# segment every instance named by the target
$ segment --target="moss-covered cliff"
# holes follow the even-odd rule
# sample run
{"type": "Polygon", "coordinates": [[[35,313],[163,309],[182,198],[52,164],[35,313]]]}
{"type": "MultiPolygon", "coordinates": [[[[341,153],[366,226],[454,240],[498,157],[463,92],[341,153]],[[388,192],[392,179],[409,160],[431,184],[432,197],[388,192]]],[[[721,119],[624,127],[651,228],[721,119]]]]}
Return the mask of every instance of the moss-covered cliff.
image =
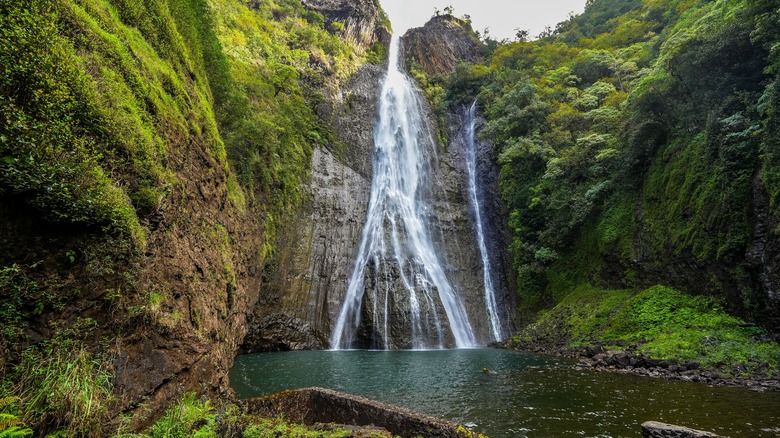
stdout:
{"type": "MultiPolygon", "coordinates": [[[[514,265],[523,320],[533,322],[541,311],[578,300],[566,298],[574,291],[584,291],[575,296],[612,297],[601,289],[621,289],[634,294],[660,283],[692,295],[707,295],[709,310],[721,309],[765,328],[755,332],[735,320],[728,324],[747,338],[771,339],[780,322],[780,297],[777,292],[780,242],[776,189],[777,109],[777,2],[752,1],[625,1],[598,0],[589,2],[585,11],[529,42],[520,31],[518,41],[484,41],[490,53],[484,62],[461,63],[448,76],[418,75],[424,87],[443,107],[476,98],[487,122],[480,136],[495,145],[495,159],[501,164],[501,194],[508,206],[514,265]]],[[[570,330],[580,330],[576,316],[559,307],[554,320],[571,316],[560,331],[544,325],[564,343],[572,341],[570,330]]],[[[604,326],[591,332],[592,341],[603,340],[604,326]]],[[[660,315],[676,311],[674,306],[653,311],[660,315]]],[[[622,304],[604,302],[604,307],[617,311],[622,304]]],[[[577,336],[577,342],[585,342],[587,335],[577,336]]]]}
{"type": "MultiPolygon", "coordinates": [[[[26,421],[41,433],[59,429],[99,436],[123,421],[135,428],[147,423],[184,392],[217,393],[228,391],[227,372],[249,325],[246,321],[258,299],[263,265],[274,252],[279,227],[298,206],[315,145],[327,145],[335,138],[329,125],[316,109],[339,94],[340,87],[370,58],[382,59],[383,48],[373,36],[385,33],[383,21],[339,23],[294,0],[263,1],[223,0],[5,0],[0,3],[0,318],[4,325],[0,339],[0,396],[13,393],[22,397],[26,421]],[[366,40],[347,42],[357,25],[360,36],[368,26],[377,28],[366,40]]],[[[373,9],[375,18],[383,16],[376,2],[366,1],[362,11],[373,9]]]]}

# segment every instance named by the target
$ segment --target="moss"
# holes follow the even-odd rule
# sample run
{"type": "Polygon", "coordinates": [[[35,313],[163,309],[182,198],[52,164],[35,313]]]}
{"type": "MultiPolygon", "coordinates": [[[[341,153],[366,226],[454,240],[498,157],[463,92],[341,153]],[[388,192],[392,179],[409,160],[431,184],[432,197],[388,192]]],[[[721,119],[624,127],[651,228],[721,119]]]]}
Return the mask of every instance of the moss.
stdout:
{"type": "Polygon", "coordinates": [[[665,286],[655,286],[639,292],[624,290],[605,290],[584,286],[580,286],[549,311],[542,313],[537,322],[526,327],[515,340],[522,342],[552,342],[560,346],[580,346],[594,343],[627,345],[636,344],[638,351],[652,358],[697,362],[706,367],[731,369],[736,365],[745,365],[748,372],[760,372],[775,375],[780,371],[780,345],[762,338],[766,331],[725,313],[720,301],[711,297],[687,295],[665,286]]]}
{"type": "MultiPolygon", "coordinates": [[[[210,437],[216,438],[225,435],[226,431],[233,433],[239,430],[240,435],[249,438],[295,437],[302,438],[345,438],[353,435],[353,433],[340,427],[324,425],[316,430],[300,424],[291,423],[281,418],[261,418],[244,414],[234,404],[218,402],[214,405],[210,400],[199,399],[191,392],[178,400],[165,414],[143,433],[137,434],[125,434],[121,431],[113,436],[128,438],[145,438],[210,437]]],[[[367,438],[387,436],[379,433],[369,431],[359,434],[367,438]]]]}

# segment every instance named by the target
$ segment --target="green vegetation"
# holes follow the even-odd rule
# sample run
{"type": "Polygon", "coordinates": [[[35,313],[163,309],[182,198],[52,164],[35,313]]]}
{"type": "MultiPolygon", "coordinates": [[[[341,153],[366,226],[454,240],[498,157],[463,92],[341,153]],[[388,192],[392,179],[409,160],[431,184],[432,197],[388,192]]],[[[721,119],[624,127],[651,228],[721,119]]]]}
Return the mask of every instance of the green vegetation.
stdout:
{"type": "MultiPolygon", "coordinates": [[[[96,436],[107,433],[101,429],[113,401],[108,340],[123,336],[128,323],[141,322],[131,330],[165,332],[182,325],[181,313],[164,311],[172,295],[164,283],[139,291],[140,265],[163,217],[169,229],[192,230],[190,199],[200,197],[227,217],[260,223],[262,254],[246,255],[265,259],[274,252],[277,228],[293,213],[301,198],[301,184],[307,180],[313,146],[329,144],[334,134],[314,109],[367,61],[381,63],[387,52],[380,44],[363,53],[339,38],[339,22],[327,27],[323,15],[305,9],[299,0],[246,1],[242,0],[5,0],[0,3],[0,197],[4,209],[19,207],[48,231],[57,230],[62,240],[28,236],[37,246],[24,262],[3,253],[0,275],[0,396],[20,396],[22,409],[16,414],[39,433],[58,431],[69,435],[96,436]],[[66,308],[72,301],[84,300],[102,320],[80,319],[66,308]]],[[[211,223],[203,226],[217,230],[202,237],[218,244],[229,296],[238,286],[233,264],[235,247],[225,226],[211,223]]],[[[188,320],[196,332],[201,324],[200,308],[191,310],[188,320]]],[[[27,431],[19,422],[11,432],[11,417],[0,435],[27,431]]]]}
{"type": "MultiPolygon", "coordinates": [[[[428,77],[422,87],[447,105],[467,101],[475,96],[487,121],[481,137],[495,145],[501,169],[500,191],[509,209],[509,226],[513,236],[511,248],[522,308],[531,313],[553,306],[578,286],[589,283],[610,288],[630,288],[658,283],[671,284],[689,293],[725,297],[727,309],[756,322],[766,318],[766,298],[757,290],[755,269],[744,259],[756,226],[756,204],[764,191],[770,197],[770,215],[778,217],[780,161],[773,145],[778,143],[778,9],[771,1],[677,0],[630,1],[596,0],[588,2],[585,12],[562,23],[536,41],[486,41],[490,52],[485,65],[461,65],[450,77],[438,80],[445,90],[434,90],[428,77]],[[682,271],[697,280],[682,279],[682,271]]],[[[778,239],[778,229],[769,238],[778,239]]]]}
{"type": "MultiPolygon", "coordinates": [[[[195,394],[188,394],[172,407],[152,426],[142,434],[116,434],[117,438],[183,438],[188,437],[215,438],[238,433],[242,436],[249,438],[266,438],[285,437],[308,438],[344,438],[353,436],[352,432],[336,426],[315,430],[302,425],[290,423],[281,418],[275,419],[262,418],[240,414],[238,408],[230,403],[215,408],[210,401],[196,398],[195,394]]],[[[360,435],[367,438],[385,436],[371,433],[360,435]]]]}
{"type": "Polygon", "coordinates": [[[512,340],[516,342],[541,342],[557,346],[584,346],[596,342],[608,345],[637,345],[637,351],[651,358],[698,362],[705,367],[730,371],[742,364],[747,372],[759,372],[777,375],[780,364],[780,347],[774,342],[762,340],[765,330],[725,313],[720,301],[711,297],[693,297],[663,286],[655,286],[638,293],[621,290],[603,290],[581,285],[549,311],[543,312],[537,322],[529,326],[512,340]]]}
{"type": "Polygon", "coordinates": [[[32,436],[33,432],[20,418],[20,410],[18,406],[20,399],[16,397],[9,396],[0,398],[0,438],[24,438],[32,436]]]}
{"type": "MultiPolygon", "coordinates": [[[[178,181],[170,165],[190,142],[205,148],[218,165],[234,170],[227,177],[232,201],[243,210],[247,196],[263,201],[269,218],[268,237],[273,239],[276,222],[298,203],[313,144],[327,142],[331,134],[313,112],[322,91],[332,89],[351,75],[365,59],[324,27],[324,18],[293,0],[246,3],[239,0],[171,0],[62,0],[54,2],[27,0],[0,5],[0,111],[5,122],[0,129],[0,181],[6,193],[18,194],[54,221],[105,226],[107,231],[130,237],[142,248],[148,232],[143,225],[145,217],[159,210],[178,181]]],[[[374,47],[369,56],[375,61],[384,56],[384,47],[374,47]]]]}
{"type": "Polygon", "coordinates": [[[23,402],[24,412],[17,412],[27,424],[40,433],[60,432],[70,435],[79,434],[93,436],[101,435],[113,398],[111,384],[112,377],[101,362],[83,346],[81,339],[94,328],[95,321],[83,320],[69,331],[59,331],[52,340],[42,342],[23,351],[21,361],[14,367],[0,391],[0,395],[9,392],[16,393],[23,402]]]}

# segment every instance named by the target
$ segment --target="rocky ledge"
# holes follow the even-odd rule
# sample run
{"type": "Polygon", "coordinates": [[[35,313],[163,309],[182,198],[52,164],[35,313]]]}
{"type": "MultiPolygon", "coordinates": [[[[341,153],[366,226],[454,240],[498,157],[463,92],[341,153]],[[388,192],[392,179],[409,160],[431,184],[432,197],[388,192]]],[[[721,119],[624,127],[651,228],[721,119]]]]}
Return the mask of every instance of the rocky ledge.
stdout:
{"type": "Polygon", "coordinates": [[[288,391],[264,397],[242,401],[246,413],[263,417],[276,417],[283,415],[288,421],[314,426],[330,423],[354,426],[370,426],[376,429],[388,431],[392,436],[411,437],[419,436],[449,438],[474,438],[480,436],[458,424],[427,416],[395,406],[352,395],[342,393],[327,389],[314,387],[288,391]]]}
{"type": "Polygon", "coordinates": [[[643,438],[726,438],[710,432],[702,431],[674,425],[651,421],[649,421],[642,424],[642,434],[643,438]]]}
{"type": "Polygon", "coordinates": [[[672,380],[703,383],[713,386],[733,386],[744,387],[758,392],[769,391],[780,391],[780,380],[774,377],[758,375],[745,376],[739,375],[747,371],[736,365],[733,370],[710,369],[702,367],[699,363],[691,361],[678,361],[657,359],[648,357],[639,353],[634,345],[627,346],[624,350],[607,350],[601,345],[580,348],[562,347],[533,344],[515,344],[510,341],[498,347],[541,354],[574,358],[579,360],[575,366],[577,369],[625,373],[672,380]]]}

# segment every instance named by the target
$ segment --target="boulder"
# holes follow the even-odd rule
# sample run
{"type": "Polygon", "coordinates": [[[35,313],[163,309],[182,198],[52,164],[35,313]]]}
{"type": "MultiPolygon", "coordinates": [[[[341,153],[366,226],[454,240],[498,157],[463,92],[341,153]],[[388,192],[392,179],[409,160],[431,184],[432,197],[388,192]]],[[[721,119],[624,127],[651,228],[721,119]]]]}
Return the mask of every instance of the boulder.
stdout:
{"type": "Polygon", "coordinates": [[[649,421],[642,424],[642,433],[643,438],[726,438],[719,435],[709,432],[663,423],[653,421],[649,421]]]}

